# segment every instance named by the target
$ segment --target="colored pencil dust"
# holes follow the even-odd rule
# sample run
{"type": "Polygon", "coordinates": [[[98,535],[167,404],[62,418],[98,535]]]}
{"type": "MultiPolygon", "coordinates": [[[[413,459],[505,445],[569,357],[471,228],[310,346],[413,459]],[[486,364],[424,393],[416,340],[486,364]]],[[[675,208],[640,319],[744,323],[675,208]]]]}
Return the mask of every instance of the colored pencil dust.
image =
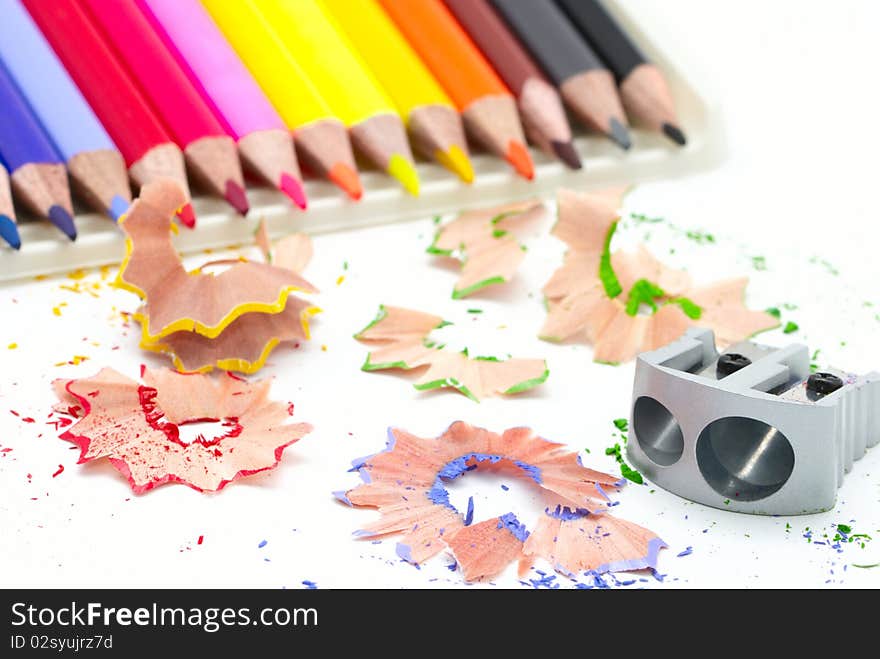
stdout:
{"type": "Polygon", "coordinates": [[[249,208],[236,146],[164,45],[138,6],[131,2],[117,2],[113,0],[80,0],[80,4],[89,14],[105,41],[116,53],[157,114],[169,129],[175,141],[182,149],[191,172],[212,193],[225,198],[230,205],[243,216],[249,208]]]}
{"type": "Polygon", "coordinates": [[[195,88],[236,142],[242,159],[259,178],[285,192],[299,208],[305,208],[307,203],[293,146],[293,138],[281,118],[198,0],[137,0],[140,6],[195,88]]]}
{"type": "Polygon", "coordinates": [[[256,5],[309,77],[318,87],[335,115],[348,126],[354,146],[374,165],[400,181],[406,190],[414,195],[418,195],[419,181],[403,124],[392,103],[351,48],[343,35],[337,30],[314,0],[256,0],[256,5]]]}
{"type": "Polygon", "coordinates": [[[125,164],[120,154],[33,21],[18,0],[9,0],[4,6],[3,19],[0,23],[0,57],[66,163],[72,179],[85,199],[98,210],[108,214],[116,221],[127,209],[132,201],[125,164]]]}
{"type": "Polygon", "coordinates": [[[202,0],[203,5],[262,89],[293,134],[302,164],[316,174],[329,179],[355,200],[360,199],[363,191],[348,135],[344,124],[333,116],[330,107],[251,0],[232,2],[225,0],[202,0]]]}
{"type": "Polygon", "coordinates": [[[6,167],[0,162],[0,236],[8,245],[17,250],[21,248],[21,242],[16,222],[16,217],[13,203],[9,177],[6,167]]]}
{"type": "Polygon", "coordinates": [[[648,61],[631,39],[614,19],[597,0],[557,0],[575,25],[608,65],[618,82],[623,103],[630,115],[650,128],[661,132],[678,145],[686,145],[686,138],[679,125],[672,96],[665,77],[659,69],[648,61]]]}
{"type": "Polygon", "coordinates": [[[74,241],[77,234],[73,219],[72,206],[65,167],[54,146],[18,89],[5,67],[0,62],[0,106],[3,110],[3,117],[0,123],[0,155],[10,170],[12,188],[17,197],[35,214],[48,219],[74,241]]]}
{"type": "Polygon", "coordinates": [[[374,0],[362,0],[353,12],[350,0],[320,0],[320,4],[339,30],[343,32],[370,71],[394,103],[406,123],[415,148],[424,156],[438,161],[469,184],[474,178],[461,118],[442,88],[409,45],[403,36],[374,0]]]}
{"type": "Polygon", "coordinates": [[[580,159],[572,143],[571,130],[558,91],[548,83],[536,64],[512,34],[487,0],[443,0],[446,5],[518,99],[518,105],[527,136],[549,154],[557,157],[573,169],[581,169],[580,159]]]}
{"type": "MultiPolygon", "coordinates": [[[[50,3],[39,0],[21,0],[123,156],[131,178],[138,187],[158,179],[169,178],[177,182],[189,199],[189,190],[182,153],[140,91],[132,82],[116,56],[105,43],[88,16],[74,0],[54,0],[50,3]]],[[[190,204],[186,204],[178,213],[181,221],[191,227],[196,221],[190,204]]]]}
{"type": "Polygon", "coordinates": [[[508,160],[518,173],[531,181],[534,175],[534,167],[526,145],[514,98],[474,44],[439,0],[379,0],[382,6],[451,97],[463,115],[465,126],[473,138],[490,151],[508,160]]]}
{"type": "Polygon", "coordinates": [[[553,0],[491,0],[499,13],[525,45],[559,89],[566,103],[583,124],[606,135],[624,149],[629,149],[631,142],[627,127],[627,121],[612,74],[575,28],[553,0]]]}

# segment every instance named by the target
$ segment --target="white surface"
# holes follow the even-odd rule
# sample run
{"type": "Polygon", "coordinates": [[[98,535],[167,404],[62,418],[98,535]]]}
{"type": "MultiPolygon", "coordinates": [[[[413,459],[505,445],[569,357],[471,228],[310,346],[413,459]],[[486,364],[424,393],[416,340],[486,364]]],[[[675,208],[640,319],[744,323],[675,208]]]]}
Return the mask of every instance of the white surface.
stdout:
{"type": "MultiPolygon", "coordinates": [[[[396,559],[393,540],[374,545],[349,535],[375,514],[338,505],[329,492],[356,484],[348,460],[381,449],[388,424],[433,436],[458,417],[497,430],[524,423],[576,450],[590,447],[585,464],[610,470],[611,419],[626,415],[633,368],[593,365],[590,348],[578,344],[551,346],[534,338],[544,318],[539,289],[560,260],[563,245],[547,234],[549,220],[526,233],[527,257],[514,283],[459,302],[449,299],[455,274],[424,253],[434,226],[428,220],[316,238],[316,258],[305,274],[324,291],[317,299],[326,312],[316,319],[312,342],[297,350],[279,349],[262,375],[276,376],[275,395],[296,404],[296,419],[313,422],[316,431],[286,451],[279,469],[232,484],[215,496],[171,484],[137,498],[109,465],[76,466],[75,452],[44,424],[52,399],[47,383],[54,377],[84,377],[106,364],[134,376],[140,363],[164,363],[139,351],[134,328],[125,330],[117,312],[136,308],[134,296],[102,285],[95,298],[61,289],[72,281],[61,278],[0,289],[0,444],[13,450],[0,456],[0,585],[221,585],[299,587],[305,579],[324,587],[449,587],[462,583],[439,556],[417,570],[396,559]],[[371,319],[380,302],[413,306],[440,314],[464,327],[475,326],[498,353],[547,357],[552,372],[546,385],[527,395],[475,404],[455,393],[417,393],[402,376],[360,373],[365,350],[350,335],[371,319]],[[75,355],[91,357],[79,366],[52,366],[75,355]],[[7,410],[36,418],[36,424],[24,424],[7,410]],[[482,315],[468,316],[467,308],[485,309],[482,315]],[[51,310],[63,301],[60,318],[51,310]]],[[[762,338],[779,346],[794,339],[822,349],[820,360],[857,371],[880,368],[877,334],[880,299],[876,288],[878,225],[876,215],[877,93],[859,88],[860,79],[870,86],[880,51],[873,33],[880,11],[877,3],[747,2],[725,10],[720,3],[671,2],[668,17],[713,81],[726,117],[730,158],[719,170],[684,180],[640,186],[628,199],[627,210],[665,217],[679,227],[706,229],[717,236],[718,246],[699,246],[675,233],[652,226],[649,246],[675,264],[687,264],[698,281],[746,271],[753,275],[749,303],[758,308],[792,302],[800,308],[783,314],[803,328],[797,334],[768,333],[762,338]],[[766,256],[767,271],[753,271],[749,256],[766,256]],[[836,277],[812,257],[827,260],[841,271],[836,277]]],[[[686,502],[651,486],[628,486],[620,497],[619,515],[652,528],[671,545],[661,554],[659,568],[667,579],[630,586],[880,586],[880,568],[858,569],[850,565],[880,563],[880,451],[873,449],[847,474],[834,511],[807,517],[765,518],[731,514],[686,502]],[[818,538],[839,522],[876,538],[863,548],[849,543],[839,552],[801,537],[810,526],[818,538]],[[689,545],[694,553],[677,557],[689,545]]],[[[456,485],[454,499],[475,492],[476,520],[514,508],[497,481],[469,476],[456,485]]],[[[517,587],[515,575],[508,571],[496,584],[517,587]]],[[[652,0],[630,0],[625,6],[636,12],[652,0]]],[[[631,229],[621,237],[621,245],[645,232],[631,229]]]]}

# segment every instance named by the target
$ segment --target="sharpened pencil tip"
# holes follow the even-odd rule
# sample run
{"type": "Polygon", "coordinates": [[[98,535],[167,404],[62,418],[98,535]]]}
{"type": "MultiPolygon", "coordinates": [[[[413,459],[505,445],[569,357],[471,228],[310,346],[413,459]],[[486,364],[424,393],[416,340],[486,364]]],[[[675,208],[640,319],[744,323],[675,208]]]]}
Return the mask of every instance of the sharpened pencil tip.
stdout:
{"type": "Polygon", "coordinates": [[[0,215],[0,237],[14,249],[18,251],[21,247],[21,242],[20,237],[16,223],[11,218],[4,215],[0,215]]]}
{"type": "Polygon", "coordinates": [[[457,145],[454,145],[445,151],[439,150],[435,151],[434,155],[435,159],[445,167],[454,173],[464,182],[469,184],[472,183],[475,177],[471,161],[463,149],[457,145]]]}
{"type": "Polygon", "coordinates": [[[571,169],[578,170],[582,168],[582,164],[579,156],[572,142],[551,141],[552,148],[557,157],[571,169]]]}
{"type": "Polygon", "coordinates": [[[48,219],[68,237],[72,241],[76,241],[77,233],[73,218],[67,210],[57,204],[50,207],[48,214],[48,219]]]}
{"type": "Polygon", "coordinates": [[[534,176],[534,165],[530,155],[526,147],[523,143],[516,141],[511,141],[508,148],[505,158],[514,168],[519,174],[528,180],[533,180],[534,176]]]}
{"type": "Polygon", "coordinates": [[[117,222],[129,210],[130,202],[118,195],[114,195],[111,201],[108,211],[111,217],[117,222]]]}
{"type": "Polygon", "coordinates": [[[662,126],[662,131],[667,137],[680,146],[685,146],[687,142],[686,137],[682,130],[678,127],[669,123],[664,123],[662,126]]]}
{"type": "Polygon", "coordinates": [[[296,206],[303,210],[307,209],[307,199],[301,182],[286,172],[281,175],[279,188],[296,204],[296,206]]]}
{"type": "Polygon", "coordinates": [[[607,136],[625,150],[628,150],[632,144],[630,135],[627,127],[620,122],[617,118],[613,117],[609,120],[610,129],[607,136]]]}
{"type": "Polygon", "coordinates": [[[360,200],[362,196],[363,191],[358,172],[342,162],[337,162],[328,173],[330,180],[347,193],[349,197],[355,200],[360,200]]]}
{"type": "Polygon", "coordinates": [[[240,214],[244,217],[248,212],[250,207],[244,187],[231,180],[226,180],[225,191],[224,197],[231,206],[240,214]]]}
{"type": "Polygon", "coordinates": [[[419,195],[420,184],[418,174],[413,163],[405,156],[399,154],[395,154],[391,156],[388,164],[387,173],[399,181],[403,186],[411,195],[415,196],[419,195]]]}
{"type": "Polygon", "coordinates": [[[196,217],[191,203],[188,203],[178,209],[177,214],[178,219],[188,228],[193,229],[196,224],[196,217]]]}

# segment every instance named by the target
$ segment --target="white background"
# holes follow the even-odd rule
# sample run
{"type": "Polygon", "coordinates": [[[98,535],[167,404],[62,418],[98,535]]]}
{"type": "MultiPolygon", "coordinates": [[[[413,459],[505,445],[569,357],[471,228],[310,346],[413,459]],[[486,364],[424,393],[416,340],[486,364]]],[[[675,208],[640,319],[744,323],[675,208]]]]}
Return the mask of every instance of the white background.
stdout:
{"type": "MultiPolygon", "coordinates": [[[[137,328],[126,328],[118,312],[138,306],[133,295],[111,289],[96,271],[79,284],[98,296],[64,289],[76,282],[65,277],[0,287],[0,451],[0,499],[0,585],[301,587],[304,579],[325,587],[448,587],[462,584],[440,556],[418,570],[397,560],[393,539],[379,544],[354,540],[350,533],[376,514],[339,505],[329,493],[359,482],[347,469],[350,459],[382,449],[389,424],[431,437],[459,418],[497,430],[527,424],[547,438],[592,450],[584,464],[614,471],[603,449],[612,443],[612,419],[627,415],[633,366],[611,367],[592,364],[590,347],[575,343],[556,347],[534,338],[544,318],[539,290],[562,257],[563,245],[548,235],[549,218],[524,232],[527,258],[514,282],[458,303],[449,299],[455,274],[425,253],[434,226],[428,220],[316,238],[316,258],[305,274],[323,291],[316,301],[326,311],[314,322],[313,341],[298,350],[278,349],[261,375],[275,377],[274,394],[296,404],[296,419],[312,422],[315,431],[287,450],[279,468],[232,484],[214,496],[174,484],[134,497],[124,479],[107,464],[76,465],[76,452],[45,423],[53,400],[48,382],[57,377],[86,377],[107,364],[134,378],[139,363],[165,364],[137,349],[137,328]],[[455,393],[417,393],[403,376],[359,372],[366,350],[351,338],[383,302],[427,310],[457,323],[448,338],[477,352],[548,358],[551,374],[545,386],[514,399],[488,399],[478,405],[455,393]],[[76,355],[90,357],[78,366],[54,366],[76,355]],[[37,420],[25,425],[8,410],[37,420]]],[[[876,197],[878,148],[876,70],[880,5],[873,2],[708,2],[669,1],[665,20],[681,35],[676,48],[695,60],[724,114],[730,156],[717,170],[682,180],[640,186],[627,200],[627,210],[665,218],[678,227],[708,230],[718,238],[716,246],[700,246],[664,226],[652,226],[648,246],[677,266],[687,265],[698,282],[739,273],[752,274],[749,301],[755,308],[794,304],[782,319],[797,321],[802,331],[787,337],[777,330],[762,337],[777,346],[796,339],[821,350],[820,361],[860,372],[880,368],[876,247],[879,236],[876,197]],[[754,271],[752,256],[765,256],[768,270],[754,271]]],[[[880,568],[860,569],[851,565],[880,563],[880,449],[874,449],[848,473],[833,511],[808,517],[772,518],[737,515],[689,503],[650,485],[626,487],[616,514],[654,529],[670,546],[659,558],[664,581],[638,581],[630,587],[749,587],[880,586],[880,568]],[[839,552],[803,538],[807,526],[818,540],[839,522],[876,538],[863,548],[850,543],[839,552]]],[[[451,487],[456,502],[475,496],[477,520],[515,509],[526,521],[536,505],[526,484],[471,475],[451,487]]],[[[637,14],[653,0],[628,0],[625,8],[637,14]]],[[[644,235],[632,226],[621,235],[621,245],[644,235]]],[[[493,583],[519,588],[511,570],[493,583]]]]}

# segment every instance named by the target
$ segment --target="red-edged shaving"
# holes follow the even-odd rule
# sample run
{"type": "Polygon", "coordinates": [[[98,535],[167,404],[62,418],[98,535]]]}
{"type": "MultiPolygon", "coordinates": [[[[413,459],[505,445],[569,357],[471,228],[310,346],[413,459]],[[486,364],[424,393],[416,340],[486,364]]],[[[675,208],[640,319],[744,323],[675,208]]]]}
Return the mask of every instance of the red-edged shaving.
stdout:
{"type": "Polygon", "coordinates": [[[80,448],[80,464],[105,457],[127,478],[134,492],[140,494],[165,483],[179,482],[201,491],[217,491],[235,479],[277,467],[284,449],[311,431],[311,426],[305,423],[285,424],[290,415],[289,404],[269,400],[270,380],[250,382],[226,373],[217,377],[194,374],[188,375],[165,369],[148,369],[143,367],[143,385],[106,367],[91,378],[54,381],[53,386],[60,395],[62,406],[75,406],[79,420],[60,436],[80,448]],[[180,439],[180,427],[189,422],[219,421],[223,433],[218,437],[199,437],[187,444],[180,439]]]}

